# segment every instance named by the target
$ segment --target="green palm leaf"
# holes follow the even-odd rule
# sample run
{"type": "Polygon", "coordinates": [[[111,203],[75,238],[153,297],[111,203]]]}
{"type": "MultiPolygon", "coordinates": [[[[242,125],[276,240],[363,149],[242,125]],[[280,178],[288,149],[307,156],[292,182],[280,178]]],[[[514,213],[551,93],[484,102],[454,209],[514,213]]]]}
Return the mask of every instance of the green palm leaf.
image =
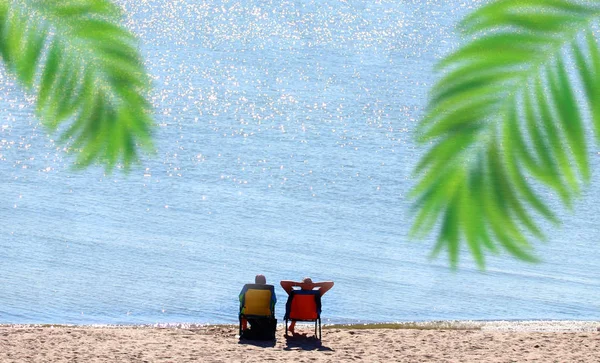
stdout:
{"type": "Polygon", "coordinates": [[[108,0],[0,0],[0,54],[9,72],[13,73],[26,88],[37,91],[37,113],[44,123],[53,130],[61,129],[62,133],[60,140],[79,153],[75,164],[82,168],[94,162],[103,162],[109,171],[120,161],[126,168],[139,159],[138,152],[139,147],[151,151],[151,107],[144,97],[149,88],[149,82],[138,51],[135,37],[120,25],[121,11],[108,0]]]}
{"type": "Polygon", "coordinates": [[[480,267],[485,267],[485,251],[497,252],[501,248],[518,258],[529,261],[536,261],[529,239],[545,237],[532,214],[539,215],[553,222],[558,222],[551,209],[534,191],[544,187],[558,194],[567,207],[590,177],[584,115],[589,112],[599,141],[600,139],[600,49],[593,34],[594,23],[600,19],[600,6],[573,0],[504,0],[491,3],[469,15],[460,25],[463,34],[474,39],[441,61],[438,66],[443,76],[432,89],[426,115],[419,125],[418,140],[432,145],[415,170],[420,179],[412,194],[417,212],[412,234],[422,236],[439,227],[438,241],[434,249],[434,255],[446,248],[452,266],[457,266],[461,241],[465,242],[480,267]],[[577,80],[581,81],[587,102],[579,105],[576,98],[577,80]]]}

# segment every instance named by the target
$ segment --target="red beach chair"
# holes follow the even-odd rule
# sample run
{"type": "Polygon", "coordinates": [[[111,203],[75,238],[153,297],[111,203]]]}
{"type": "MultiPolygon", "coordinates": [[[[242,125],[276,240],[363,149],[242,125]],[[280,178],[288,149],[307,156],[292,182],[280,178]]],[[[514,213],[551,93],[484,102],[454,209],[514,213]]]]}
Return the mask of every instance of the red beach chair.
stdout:
{"type": "Polygon", "coordinates": [[[285,334],[287,337],[288,333],[288,320],[315,322],[315,337],[319,340],[321,340],[321,294],[319,290],[292,290],[289,295],[286,305],[285,322],[286,327],[285,334]]]}

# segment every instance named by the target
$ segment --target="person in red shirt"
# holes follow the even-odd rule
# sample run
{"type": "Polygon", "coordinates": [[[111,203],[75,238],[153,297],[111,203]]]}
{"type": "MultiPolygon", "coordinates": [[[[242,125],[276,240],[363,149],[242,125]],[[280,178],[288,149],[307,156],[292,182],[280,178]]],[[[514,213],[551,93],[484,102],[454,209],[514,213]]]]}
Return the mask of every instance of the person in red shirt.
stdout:
{"type": "MultiPolygon", "coordinates": [[[[321,296],[323,295],[333,287],[334,283],[333,281],[313,282],[310,277],[305,277],[301,282],[295,281],[286,280],[282,280],[280,283],[282,287],[288,294],[288,296],[294,287],[298,287],[303,290],[311,290],[318,289],[321,296]]],[[[289,327],[289,331],[293,334],[295,333],[294,330],[296,321],[293,319],[289,327]]]]}

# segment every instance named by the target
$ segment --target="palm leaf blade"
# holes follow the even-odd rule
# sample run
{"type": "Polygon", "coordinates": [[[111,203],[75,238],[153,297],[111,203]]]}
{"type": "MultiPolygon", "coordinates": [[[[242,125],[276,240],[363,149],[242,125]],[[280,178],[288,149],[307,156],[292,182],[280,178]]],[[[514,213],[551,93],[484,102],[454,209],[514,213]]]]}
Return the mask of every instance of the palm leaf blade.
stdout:
{"type": "Polygon", "coordinates": [[[586,142],[581,117],[578,110],[574,95],[567,76],[563,62],[559,60],[556,72],[549,72],[548,75],[550,82],[551,93],[555,103],[560,104],[557,108],[559,114],[559,118],[565,132],[568,144],[573,153],[576,163],[580,169],[585,180],[588,181],[590,176],[586,142]]]}
{"type": "Polygon", "coordinates": [[[590,58],[588,62],[580,46],[574,43],[573,50],[575,55],[575,59],[580,76],[583,82],[586,93],[586,99],[592,115],[592,118],[596,132],[596,140],[600,142],[600,102],[597,102],[600,92],[600,80],[597,79],[600,74],[600,49],[593,35],[588,31],[585,37],[585,45],[590,58]]]}

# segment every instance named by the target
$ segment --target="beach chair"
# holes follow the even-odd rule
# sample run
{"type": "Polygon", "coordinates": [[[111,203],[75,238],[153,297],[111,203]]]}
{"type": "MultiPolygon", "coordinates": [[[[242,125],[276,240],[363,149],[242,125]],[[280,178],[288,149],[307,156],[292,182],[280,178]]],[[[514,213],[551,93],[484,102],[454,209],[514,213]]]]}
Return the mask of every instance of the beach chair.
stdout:
{"type": "Polygon", "coordinates": [[[286,305],[285,322],[285,335],[288,336],[288,321],[292,320],[308,322],[315,322],[315,337],[319,340],[321,340],[321,295],[319,290],[292,290],[289,295],[286,305]]]}
{"type": "Polygon", "coordinates": [[[245,292],[241,297],[240,303],[239,322],[239,332],[240,338],[250,339],[265,340],[275,339],[276,324],[274,303],[271,297],[275,294],[273,285],[259,284],[246,284],[244,287],[245,292]],[[250,325],[249,329],[243,330],[242,319],[246,319],[250,325]]]}

